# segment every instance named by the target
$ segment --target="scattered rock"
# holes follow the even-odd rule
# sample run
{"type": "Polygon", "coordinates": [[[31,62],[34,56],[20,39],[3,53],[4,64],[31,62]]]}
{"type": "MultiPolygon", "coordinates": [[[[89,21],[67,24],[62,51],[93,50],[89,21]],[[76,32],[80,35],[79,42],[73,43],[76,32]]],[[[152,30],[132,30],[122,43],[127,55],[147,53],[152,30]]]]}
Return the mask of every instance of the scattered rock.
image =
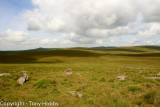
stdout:
{"type": "Polygon", "coordinates": [[[67,92],[73,95],[77,92],[75,91],[69,91],[67,92]]]}
{"type": "Polygon", "coordinates": [[[18,84],[23,85],[24,81],[25,83],[25,78],[21,77],[17,80],[17,82],[18,84]]]}
{"type": "Polygon", "coordinates": [[[147,79],[160,79],[160,77],[144,77],[147,79]]]}
{"type": "Polygon", "coordinates": [[[27,74],[25,73],[26,74],[22,75],[26,80],[27,82],[29,79],[29,78],[27,74]]]}
{"type": "Polygon", "coordinates": [[[78,73],[75,75],[82,76],[80,75],[82,74],[78,73]]]}
{"type": "Polygon", "coordinates": [[[156,74],[158,75],[156,76],[160,76],[160,72],[156,74]]]}
{"type": "Polygon", "coordinates": [[[26,73],[22,75],[17,81],[18,84],[23,85],[23,83],[24,83],[29,80],[29,78],[27,74],[26,73]]]}
{"type": "Polygon", "coordinates": [[[149,69],[153,69],[155,68],[151,68],[139,67],[135,68],[130,66],[127,66],[123,68],[132,69],[145,69],[143,70],[149,69]]]}
{"type": "Polygon", "coordinates": [[[21,71],[24,73],[29,72],[27,71],[21,71]]]}
{"type": "Polygon", "coordinates": [[[10,76],[12,74],[8,73],[4,73],[0,74],[0,76],[10,76]]]}
{"type": "Polygon", "coordinates": [[[72,70],[72,68],[65,68],[64,71],[67,72],[71,72],[72,70]]]}
{"type": "Polygon", "coordinates": [[[72,75],[72,72],[66,72],[66,75],[72,75]]]}
{"type": "Polygon", "coordinates": [[[80,92],[74,91],[69,91],[67,92],[73,95],[77,95],[78,97],[82,97],[82,94],[80,92]]]}
{"type": "Polygon", "coordinates": [[[135,69],[132,67],[128,67],[130,66],[124,68],[131,69],[135,69]]]}
{"type": "Polygon", "coordinates": [[[67,76],[68,75],[72,75],[72,68],[65,68],[64,70],[67,76]]]}
{"type": "Polygon", "coordinates": [[[121,80],[125,80],[126,76],[118,76],[117,79],[121,80]]]}
{"type": "Polygon", "coordinates": [[[139,67],[137,68],[135,69],[142,69],[139,67]]]}
{"type": "Polygon", "coordinates": [[[79,92],[75,93],[80,97],[82,97],[82,94],[79,92]]]}

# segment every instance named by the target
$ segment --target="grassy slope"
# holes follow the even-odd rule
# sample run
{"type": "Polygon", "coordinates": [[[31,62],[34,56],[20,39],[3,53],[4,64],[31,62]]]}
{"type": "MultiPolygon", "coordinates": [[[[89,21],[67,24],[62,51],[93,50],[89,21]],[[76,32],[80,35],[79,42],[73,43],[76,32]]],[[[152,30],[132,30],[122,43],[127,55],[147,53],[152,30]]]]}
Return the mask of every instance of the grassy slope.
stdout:
{"type": "Polygon", "coordinates": [[[157,47],[150,47],[142,46],[140,47],[111,48],[107,49],[72,49],[52,50],[36,51],[14,52],[0,53],[0,73],[8,72],[13,75],[9,77],[0,77],[0,100],[7,101],[38,101],[54,101],[59,102],[59,105],[63,107],[69,107],[74,106],[79,107],[83,106],[90,107],[127,107],[131,106],[152,107],[156,107],[160,106],[160,80],[147,80],[142,77],[149,76],[155,76],[160,70],[160,49],[157,47]],[[17,85],[16,80],[22,75],[24,70],[29,72],[27,73],[31,79],[22,86],[17,85]],[[71,91],[76,90],[83,94],[82,98],[68,94],[67,91],[71,91]],[[64,68],[73,68],[73,75],[67,77],[64,73],[64,68]],[[123,81],[120,81],[115,78],[120,75],[127,75],[127,80],[123,81]],[[75,75],[81,72],[82,76],[75,75]],[[125,67],[132,67],[135,69],[129,69],[125,67]]]}

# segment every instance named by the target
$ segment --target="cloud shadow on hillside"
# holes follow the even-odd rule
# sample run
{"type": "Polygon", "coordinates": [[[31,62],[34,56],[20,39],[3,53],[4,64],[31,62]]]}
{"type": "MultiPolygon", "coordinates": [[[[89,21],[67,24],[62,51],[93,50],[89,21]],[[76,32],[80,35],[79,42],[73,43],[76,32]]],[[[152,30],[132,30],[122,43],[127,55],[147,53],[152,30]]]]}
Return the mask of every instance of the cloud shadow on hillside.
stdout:
{"type": "Polygon", "coordinates": [[[20,63],[18,64],[29,63],[61,63],[64,61],[60,60],[58,60],[54,59],[56,60],[42,61],[38,61],[38,59],[45,57],[54,57],[58,56],[67,57],[97,57],[105,55],[105,54],[98,53],[88,52],[90,51],[74,50],[51,50],[49,51],[35,51],[25,52],[9,53],[5,55],[0,55],[0,63],[16,64],[20,63]]]}

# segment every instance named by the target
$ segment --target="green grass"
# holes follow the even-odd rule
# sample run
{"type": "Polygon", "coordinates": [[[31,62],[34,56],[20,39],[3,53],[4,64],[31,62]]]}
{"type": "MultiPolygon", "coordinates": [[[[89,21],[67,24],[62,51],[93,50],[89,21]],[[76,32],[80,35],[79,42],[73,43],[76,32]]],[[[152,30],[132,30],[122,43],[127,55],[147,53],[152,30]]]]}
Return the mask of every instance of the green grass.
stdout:
{"type": "Polygon", "coordinates": [[[160,91],[160,80],[150,80],[143,78],[149,76],[156,76],[157,73],[160,72],[160,51],[158,47],[152,47],[140,46],[138,47],[130,47],[102,49],[70,49],[48,50],[27,51],[13,52],[0,52],[0,73],[10,73],[12,76],[6,76],[0,77],[0,101],[32,101],[38,102],[45,101],[53,101],[58,102],[60,107],[160,107],[160,99],[159,95],[160,91]],[[21,71],[28,71],[27,73],[29,76],[29,80],[21,86],[17,84],[17,79],[24,73],[21,71]],[[80,98],[76,96],[69,94],[68,91],[77,91],[84,95],[80,98]],[[64,70],[66,68],[72,68],[73,75],[66,76],[64,70]],[[123,81],[116,79],[116,77],[124,74],[127,78],[123,81]],[[132,67],[132,69],[126,68],[128,67],[132,67]],[[77,75],[78,72],[82,75],[77,75]]]}
{"type": "Polygon", "coordinates": [[[151,91],[149,92],[144,95],[144,99],[146,103],[151,104],[155,104],[156,105],[160,104],[159,98],[160,98],[159,94],[160,96],[160,94],[155,91],[151,91]]]}
{"type": "Polygon", "coordinates": [[[53,81],[49,79],[41,79],[43,80],[39,80],[33,85],[36,86],[38,88],[43,88],[41,89],[46,88],[52,86],[56,86],[56,81],[53,81]]]}
{"type": "Polygon", "coordinates": [[[140,87],[136,86],[129,86],[128,89],[129,91],[134,92],[138,91],[142,91],[142,89],[140,87]]]}
{"type": "Polygon", "coordinates": [[[103,77],[101,77],[99,81],[104,82],[107,80],[103,77]]]}

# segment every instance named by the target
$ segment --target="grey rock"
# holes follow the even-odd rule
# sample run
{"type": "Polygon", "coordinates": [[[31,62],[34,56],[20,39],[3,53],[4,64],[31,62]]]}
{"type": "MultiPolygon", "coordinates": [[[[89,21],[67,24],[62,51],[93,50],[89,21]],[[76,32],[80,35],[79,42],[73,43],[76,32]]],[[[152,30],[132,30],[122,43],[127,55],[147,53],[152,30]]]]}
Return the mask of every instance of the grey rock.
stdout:
{"type": "Polygon", "coordinates": [[[22,75],[23,79],[24,77],[27,82],[29,79],[28,75],[26,73],[22,75]]]}
{"type": "Polygon", "coordinates": [[[25,78],[21,77],[17,80],[17,82],[18,84],[23,85],[24,81],[25,83],[25,78]]]}
{"type": "Polygon", "coordinates": [[[77,92],[75,91],[69,91],[67,92],[73,95],[77,92]]]}
{"type": "Polygon", "coordinates": [[[76,94],[79,96],[77,97],[82,97],[82,94],[80,92],[76,92],[76,94]]]}
{"type": "Polygon", "coordinates": [[[71,72],[72,70],[72,68],[65,68],[64,71],[67,72],[71,72]]]}
{"type": "Polygon", "coordinates": [[[125,80],[126,76],[118,76],[117,79],[121,80],[125,80]]]}
{"type": "Polygon", "coordinates": [[[26,73],[22,75],[17,81],[18,84],[23,85],[27,80],[28,82],[29,78],[27,74],[26,73]]]}
{"type": "Polygon", "coordinates": [[[144,77],[147,79],[160,79],[160,77],[144,77]]]}
{"type": "Polygon", "coordinates": [[[27,71],[21,71],[24,73],[29,72],[27,71]]]}
{"type": "Polygon", "coordinates": [[[8,73],[4,73],[0,74],[0,76],[10,76],[12,74],[8,73]]]}
{"type": "Polygon", "coordinates": [[[156,76],[160,76],[160,72],[156,74],[158,75],[156,76]]]}
{"type": "Polygon", "coordinates": [[[66,72],[66,75],[72,75],[72,72],[66,72]]]}
{"type": "Polygon", "coordinates": [[[69,91],[67,92],[73,95],[77,95],[78,97],[82,97],[82,94],[80,92],[74,91],[69,91]]]}
{"type": "Polygon", "coordinates": [[[139,67],[137,68],[135,69],[142,69],[139,67]]]}
{"type": "Polygon", "coordinates": [[[124,68],[130,69],[134,69],[134,67],[127,66],[127,67],[124,68]]]}
{"type": "Polygon", "coordinates": [[[82,76],[80,75],[82,74],[78,73],[75,75],[82,76]]]}
{"type": "Polygon", "coordinates": [[[65,68],[64,71],[66,75],[72,75],[72,68],[65,68]]]}

